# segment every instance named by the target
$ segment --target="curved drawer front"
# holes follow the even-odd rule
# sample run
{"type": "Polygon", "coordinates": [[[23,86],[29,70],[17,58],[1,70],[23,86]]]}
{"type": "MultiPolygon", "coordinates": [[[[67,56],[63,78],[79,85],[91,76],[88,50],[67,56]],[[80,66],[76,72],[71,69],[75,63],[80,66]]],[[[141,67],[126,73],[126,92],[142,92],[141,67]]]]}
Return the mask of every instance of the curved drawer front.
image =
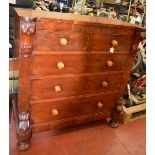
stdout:
{"type": "Polygon", "coordinates": [[[110,94],[106,95],[102,95],[87,97],[78,98],[70,99],[66,99],[57,101],[45,102],[33,104],[31,104],[31,122],[33,123],[37,123],[49,121],[58,120],[74,117],[79,116],[96,113],[103,112],[110,112],[113,105],[116,100],[117,95],[115,94],[110,94]]]}
{"type": "Polygon", "coordinates": [[[105,75],[98,75],[80,76],[66,77],[62,76],[58,78],[52,78],[40,79],[32,80],[32,88],[31,90],[32,94],[31,98],[32,100],[43,99],[50,99],[64,97],[75,96],[85,94],[89,94],[99,92],[103,92],[117,90],[119,89],[122,81],[122,75],[120,74],[113,74],[109,74],[105,75]]]}
{"type": "Polygon", "coordinates": [[[50,75],[69,74],[90,73],[112,71],[120,71],[124,70],[125,65],[124,65],[127,59],[127,55],[109,54],[92,54],[94,55],[88,54],[61,54],[63,55],[57,54],[54,54],[50,55],[42,55],[34,56],[33,59],[32,63],[33,67],[32,74],[36,76],[46,75],[50,75]],[[113,65],[112,66],[108,66],[107,61],[112,61],[113,65]]]}
{"type": "Polygon", "coordinates": [[[130,35],[126,36],[128,35],[113,35],[97,34],[98,33],[94,34],[93,35],[91,42],[91,50],[96,51],[109,51],[112,46],[114,49],[114,53],[116,52],[120,52],[120,51],[124,52],[128,52],[132,50],[133,38],[134,37],[130,35]],[[117,41],[117,45],[112,45],[112,41],[117,41]]]}
{"type": "Polygon", "coordinates": [[[36,51],[40,50],[43,51],[50,51],[48,50],[57,51],[86,51],[87,49],[90,35],[89,33],[75,32],[70,32],[54,31],[56,32],[45,30],[41,30],[43,31],[37,31],[35,35],[34,34],[33,46],[33,50],[36,51]]]}

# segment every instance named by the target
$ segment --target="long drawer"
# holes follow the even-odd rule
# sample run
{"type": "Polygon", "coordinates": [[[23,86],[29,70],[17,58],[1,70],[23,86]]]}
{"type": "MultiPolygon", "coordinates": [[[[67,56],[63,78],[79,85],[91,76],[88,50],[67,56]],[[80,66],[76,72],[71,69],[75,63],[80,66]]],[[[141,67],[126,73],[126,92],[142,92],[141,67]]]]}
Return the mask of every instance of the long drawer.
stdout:
{"type": "Polygon", "coordinates": [[[90,35],[89,33],[75,32],[67,32],[69,31],[64,32],[60,31],[55,31],[44,30],[40,31],[37,31],[35,35],[34,34],[33,46],[33,50],[36,51],[41,50],[46,51],[50,50],[57,51],[85,51],[87,50],[90,37],[90,35]]]}
{"type": "Polygon", "coordinates": [[[74,76],[66,77],[62,76],[51,78],[44,78],[36,79],[32,80],[32,86],[31,90],[32,94],[31,98],[32,100],[43,99],[57,98],[64,97],[75,96],[85,94],[89,94],[99,92],[103,92],[117,90],[119,89],[122,81],[122,74],[100,74],[98,75],[88,75],[82,76],[84,75],[78,76],[74,76]]]}
{"type": "Polygon", "coordinates": [[[37,123],[51,121],[64,119],[79,116],[96,113],[102,112],[106,112],[111,111],[111,109],[114,105],[115,99],[116,101],[117,94],[111,94],[101,95],[102,94],[94,96],[88,97],[83,97],[59,100],[58,101],[44,102],[33,104],[31,104],[31,122],[33,123],[37,123]]]}
{"type": "Polygon", "coordinates": [[[84,115],[70,118],[66,119],[59,120],[46,122],[31,124],[32,129],[32,133],[34,133],[48,130],[55,129],[53,130],[66,128],[68,127],[71,127],[79,125],[88,123],[93,122],[107,118],[111,116],[111,112],[107,112],[109,111],[106,112],[96,113],[84,115]]]}
{"type": "Polygon", "coordinates": [[[125,66],[126,65],[124,65],[127,59],[127,55],[123,54],[122,55],[120,54],[53,54],[51,55],[39,55],[33,56],[32,60],[32,74],[36,76],[39,75],[39,76],[44,75],[50,75],[69,74],[89,73],[101,72],[112,71],[120,71],[124,70],[125,66]],[[108,62],[111,62],[112,64],[113,65],[109,66],[108,62]]]}

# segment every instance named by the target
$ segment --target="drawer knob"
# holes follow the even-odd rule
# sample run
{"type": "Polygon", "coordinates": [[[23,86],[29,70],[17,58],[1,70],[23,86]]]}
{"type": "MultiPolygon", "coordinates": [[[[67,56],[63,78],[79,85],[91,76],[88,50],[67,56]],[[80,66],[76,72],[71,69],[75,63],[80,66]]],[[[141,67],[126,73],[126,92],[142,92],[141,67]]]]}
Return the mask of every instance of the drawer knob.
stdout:
{"type": "Polygon", "coordinates": [[[27,54],[22,55],[25,57],[23,58],[28,58],[30,56],[27,54]]]}
{"type": "Polygon", "coordinates": [[[102,81],[102,87],[107,87],[108,86],[108,82],[104,81],[102,81]]]}
{"type": "Polygon", "coordinates": [[[57,68],[61,70],[62,69],[64,68],[64,63],[62,62],[58,62],[57,64],[57,68]]]}
{"type": "Polygon", "coordinates": [[[103,107],[103,103],[102,102],[98,102],[97,105],[98,108],[102,108],[103,107]]]}
{"type": "Polygon", "coordinates": [[[106,63],[108,67],[112,67],[114,63],[112,62],[114,61],[108,60],[107,59],[106,63]]]}
{"type": "Polygon", "coordinates": [[[56,109],[52,109],[52,116],[54,116],[58,115],[58,110],[56,109]]]}
{"type": "Polygon", "coordinates": [[[60,40],[60,44],[64,46],[67,45],[67,39],[65,38],[61,38],[60,40]]]}
{"type": "Polygon", "coordinates": [[[118,41],[114,40],[113,41],[112,39],[111,44],[113,47],[118,45],[118,41]]]}
{"type": "Polygon", "coordinates": [[[54,88],[55,92],[61,92],[61,90],[62,90],[60,86],[55,86],[54,88]]]}

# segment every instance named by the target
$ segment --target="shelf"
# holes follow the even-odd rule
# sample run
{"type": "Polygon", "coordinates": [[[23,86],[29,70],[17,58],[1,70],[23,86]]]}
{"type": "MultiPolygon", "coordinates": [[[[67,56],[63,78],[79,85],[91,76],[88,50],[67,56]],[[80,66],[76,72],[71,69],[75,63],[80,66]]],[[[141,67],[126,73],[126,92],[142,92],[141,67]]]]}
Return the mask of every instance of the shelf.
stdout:
{"type": "Polygon", "coordinates": [[[111,3],[103,2],[104,4],[108,4],[117,5],[125,7],[129,7],[129,5],[125,5],[116,3],[111,3]]]}
{"type": "Polygon", "coordinates": [[[127,5],[120,4],[122,5],[120,6],[129,7],[128,3],[127,5]]]}
{"type": "Polygon", "coordinates": [[[102,3],[107,4],[117,5],[121,5],[122,4],[116,3],[104,2],[102,3]]]}

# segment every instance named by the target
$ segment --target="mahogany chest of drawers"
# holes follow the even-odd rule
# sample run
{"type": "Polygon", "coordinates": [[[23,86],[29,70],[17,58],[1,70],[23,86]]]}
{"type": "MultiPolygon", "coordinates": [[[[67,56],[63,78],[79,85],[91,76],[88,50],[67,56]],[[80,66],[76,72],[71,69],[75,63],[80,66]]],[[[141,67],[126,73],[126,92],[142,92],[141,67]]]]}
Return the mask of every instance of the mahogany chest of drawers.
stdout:
{"type": "Polygon", "coordinates": [[[113,19],[109,19],[101,17],[94,17],[60,13],[54,13],[41,11],[22,9],[16,9],[15,27],[14,57],[18,59],[18,70],[19,74],[18,91],[18,95],[13,102],[15,114],[17,122],[17,136],[19,141],[17,145],[19,150],[24,150],[28,148],[32,132],[33,133],[53,129],[59,129],[84,123],[91,122],[102,119],[110,118],[110,125],[113,127],[117,127],[120,114],[122,110],[122,97],[124,93],[132,65],[133,58],[137,50],[137,46],[139,42],[140,34],[144,29],[140,27],[113,19]]]}

